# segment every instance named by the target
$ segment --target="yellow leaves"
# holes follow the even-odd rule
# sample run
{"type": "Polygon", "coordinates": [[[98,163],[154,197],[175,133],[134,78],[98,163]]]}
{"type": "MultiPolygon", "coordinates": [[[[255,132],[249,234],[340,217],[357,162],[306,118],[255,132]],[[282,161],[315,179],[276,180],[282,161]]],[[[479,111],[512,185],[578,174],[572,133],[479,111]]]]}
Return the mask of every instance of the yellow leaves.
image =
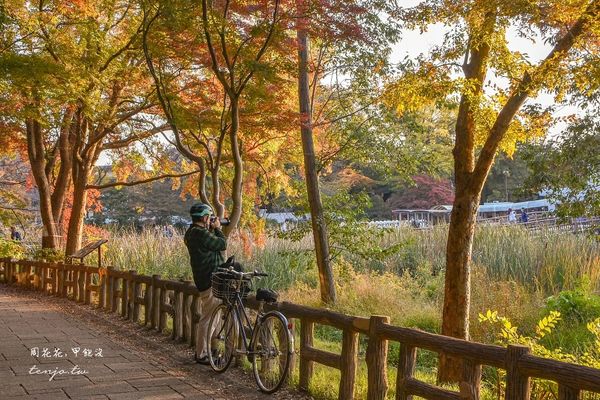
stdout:
{"type": "Polygon", "coordinates": [[[539,339],[543,338],[546,334],[552,332],[552,330],[556,325],[557,322],[561,320],[560,312],[555,311],[551,311],[549,315],[545,317],[537,323],[536,328],[536,338],[539,339]]]}
{"type": "MultiPolygon", "coordinates": [[[[487,310],[486,314],[479,313],[479,322],[487,322],[491,324],[496,324],[500,325],[499,337],[502,343],[506,343],[510,342],[515,343],[524,343],[531,342],[532,339],[519,335],[517,326],[513,326],[511,322],[506,318],[498,315],[497,311],[487,310]]],[[[536,333],[535,340],[539,340],[548,334],[552,332],[552,330],[561,319],[560,312],[555,311],[551,311],[550,314],[542,318],[536,325],[536,333]]],[[[598,323],[600,324],[600,319],[598,319],[598,323]]],[[[600,332],[600,326],[598,328],[600,332]]]]}
{"type": "Polygon", "coordinates": [[[517,331],[517,326],[513,326],[511,322],[506,318],[498,315],[498,311],[492,311],[488,309],[485,314],[479,313],[479,322],[487,322],[493,324],[500,324],[500,331],[499,336],[503,342],[519,342],[520,337],[517,331]]]}
{"type": "Polygon", "coordinates": [[[497,322],[498,320],[498,312],[496,311],[492,311],[488,309],[485,315],[481,313],[479,313],[479,322],[486,322],[484,321],[497,322]]]}
{"type": "Polygon", "coordinates": [[[600,318],[596,318],[595,320],[590,322],[587,324],[587,328],[591,333],[595,335],[595,345],[596,351],[600,356],[600,318]]]}
{"type": "Polygon", "coordinates": [[[430,62],[423,62],[413,71],[408,71],[396,81],[389,83],[385,90],[383,97],[384,102],[390,106],[396,108],[397,113],[401,115],[406,112],[413,112],[440,102],[446,101],[448,96],[455,90],[456,86],[455,82],[450,79],[447,69],[438,67],[430,62]]]}

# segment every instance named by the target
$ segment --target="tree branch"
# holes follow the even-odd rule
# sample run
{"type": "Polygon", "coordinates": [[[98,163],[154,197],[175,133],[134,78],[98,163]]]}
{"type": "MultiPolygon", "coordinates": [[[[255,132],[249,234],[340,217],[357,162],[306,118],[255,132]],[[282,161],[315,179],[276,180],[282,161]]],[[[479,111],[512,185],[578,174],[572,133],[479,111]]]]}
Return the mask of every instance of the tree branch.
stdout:
{"type": "MultiPolygon", "coordinates": [[[[275,0],[275,7],[273,13],[272,22],[267,36],[263,44],[259,50],[255,58],[255,63],[258,63],[266,51],[269,44],[274,33],[278,15],[280,0],[275,0]]],[[[243,90],[246,85],[253,75],[255,70],[254,67],[241,82],[239,88],[235,92],[239,95],[243,90]]]]}
{"type": "Polygon", "coordinates": [[[16,185],[21,185],[26,183],[26,180],[20,181],[10,181],[0,180],[0,185],[5,185],[9,186],[16,185]]]}
{"type": "Polygon", "coordinates": [[[146,179],[138,181],[128,182],[115,182],[107,184],[99,185],[87,185],[85,189],[93,189],[100,190],[113,187],[122,186],[133,186],[148,183],[159,180],[169,178],[178,178],[192,175],[200,172],[199,170],[180,174],[166,174],[146,179]]]}
{"type": "Polygon", "coordinates": [[[211,68],[227,93],[231,96],[235,94],[232,87],[228,83],[220,69],[215,50],[209,30],[208,13],[208,7],[207,0],[202,0],[202,16],[203,28],[211,61],[211,68]]]}
{"type": "Polygon", "coordinates": [[[106,143],[102,146],[102,150],[112,150],[121,148],[129,146],[132,143],[141,140],[145,139],[159,133],[170,130],[170,124],[164,124],[139,134],[135,133],[128,137],[124,139],[116,140],[112,142],[106,143]]]}
{"type": "Polygon", "coordinates": [[[99,70],[99,72],[102,72],[108,68],[113,60],[114,60],[130,48],[134,41],[142,30],[143,26],[143,22],[142,22],[135,33],[132,35],[126,44],[110,56],[99,70]]]}
{"type": "Polygon", "coordinates": [[[34,212],[38,212],[40,211],[35,209],[31,209],[25,208],[15,207],[0,205],[0,209],[12,211],[34,212]]]}

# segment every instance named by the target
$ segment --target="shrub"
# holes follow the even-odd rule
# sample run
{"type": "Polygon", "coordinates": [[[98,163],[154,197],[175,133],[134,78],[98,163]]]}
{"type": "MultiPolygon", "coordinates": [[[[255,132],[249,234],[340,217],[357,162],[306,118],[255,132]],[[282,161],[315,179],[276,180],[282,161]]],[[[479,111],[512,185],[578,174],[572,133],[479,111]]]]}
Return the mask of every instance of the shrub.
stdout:
{"type": "Polygon", "coordinates": [[[20,242],[12,240],[8,240],[0,238],[0,258],[7,258],[20,259],[24,257],[25,252],[25,248],[20,242]]]}
{"type": "Polygon", "coordinates": [[[582,323],[590,320],[600,315],[600,296],[589,293],[580,288],[575,290],[563,291],[556,295],[548,298],[546,308],[559,311],[563,317],[582,323]]]}
{"type": "Polygon", "coordinates": [[[57,249],[37,248],[39,249],[34,250],[31,256],[35,261],[56,262],[64,261],[64,253],[57,249]]]}
{"type": "MultiPolygon", "coordinates": [[[[592,347],[591,351],[577,355],[566,352],[561,348],[548,348],[543,343],[543,339],[552,334],[558,323],[562,320],[561,313],[557,311],[552,311],[537,322],[534,336],[525,336],[518,332],[518,328],[511,323],[508,319],[500,315],[495,311],[488,310],[485,314],[479,313],[479,321],[493,325],[498,328],[496,342],[501,345],[520,344],[530,347],[534,355],[571,363],[575,363],[595,368],[600,368],[600,322],[600,317],[588,323],[587,327],[594,337],[596,346],[592,347]]],[[[550,381],[535,379],[532,385],[532,398],[552,398],[554,393],[557,393],[557,383],[550,381]]],[[[499,370],[497,386],[499,391],[503,391],[505,372],[499,370]]],[[[592,397],[583,394],[581,399],[596,398],[592,397]]]]}

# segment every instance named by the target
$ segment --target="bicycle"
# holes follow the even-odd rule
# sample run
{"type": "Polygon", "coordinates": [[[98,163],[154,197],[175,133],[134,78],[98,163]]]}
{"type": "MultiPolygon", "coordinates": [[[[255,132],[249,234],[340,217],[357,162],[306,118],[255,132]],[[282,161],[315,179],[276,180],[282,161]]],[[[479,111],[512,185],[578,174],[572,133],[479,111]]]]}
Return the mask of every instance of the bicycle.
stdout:
{"type": "Polygon", "coordinates": [[[277,311],[264,312],[264,304],[278,301],[275,292],[258,288],[256,297],[259,302],[257,315],[253,325],[243,303],[250,290],[249,285],[253,279],[268,276],[268,274],[261,272],[239,272],[230,267],[217,269],[211,279],[213,295],[224,302],[214,310],[209,323],[207,340],[209,361],[213,371],[222,372],[227,370],[235,353],[247,356],[252,365],[254,377],[260,390],[266,393],[272,393],[279,389],[289,372],[291,356],[294,350],[293,337],[290,332],[290,326],[285,316],[277,311]]]}

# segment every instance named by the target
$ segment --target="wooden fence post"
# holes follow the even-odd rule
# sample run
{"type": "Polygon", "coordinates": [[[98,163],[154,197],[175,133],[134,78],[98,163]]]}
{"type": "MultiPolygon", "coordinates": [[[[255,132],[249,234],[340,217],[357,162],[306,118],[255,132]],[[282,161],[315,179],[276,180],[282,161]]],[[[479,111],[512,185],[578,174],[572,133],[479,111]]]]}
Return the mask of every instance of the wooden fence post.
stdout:
{"type": "Polygon", "coordinates": [[[112,301],[111,308],[111,312],[115,313],[118,311],[119,305],[119,293],[121,292],[120,287],[122,279],[117,276],[113,276],[112,279],[113,296],[112,301]]]}
{"type": "Polygon", "coordinates": [[[60,268],[59,273],[59,286],[60,296],[62,297],[66,297],[68,289],[67,284],[67,275],[66,264],[62,263],[59,263],[60,268]]]}
{"type": "Polygon", "coordinates": [[[47,277],[49,269],[49,268],[44,265],[41,265],[39,269],[40,273],[40,284],[38,289],[43,292],[45,293],[46,291],[47,281],[47,277]]]}
{"type": "Polygon", "coordinates": [[[53,286],[53,295],[55,296],[59,296],[60,292],[59,285],[59,264],[55,264],[56,269],[55,267],[53,270],[52,284],[53,286]]]}
{"type": "Polygon", "coordinates": [[[416,348],[402,343],[400,349],[396,389],[396,400],[412,400],[413,396],[408,393],[405,389],[405,381],[413,377],[416,361],[416,348]]]}
{"type": "Polygon", "coordinates": [[[303,355],[304,348],[305,349],[313,346],[314,323],[305,319],[301,319],[300,353],[300,367],[299,386],[301,390],[309,391],[308,390],[313,371],[313,361],[306,359],[303,355]]]}
{"type": "Polygon", "coordinates": [[[89,271],[86,269],[84,272],[85,279],[84,298],[84,304],[89,305],[91,304],[92,290],[91,288],[92,284],[92,278],[93,274],[89,271]]]}
{"type": "Polygon", "coordinates": [[[83,265],[80,265],[77,271],[77,284],[78,290],[77,297],[77,301],[83,303],[85,300],[85,285],[86,273],[84,268],[83,265]]]}
{"type": "Polygon", "coordinates": [[[136,324],[139,323],[140,313],[140,302],[139,304],[141,293],[141,283],[137,279],[137,272],[134,271],[132,274],[133,287],[132,302],[133,307],[132,314],[132,319],[136,324]]]}
{"type": "MultiPolygon", "coordinates": [[[[288,375],[286,379],[286,384],[291,385],[293,381],[293,377],[296,366],[297,357],[296,356],[296,349],[294,348],[292,353],[290,355],[290,359],[289,363],[290,363],[288,375]]],[[[295,327],[296,325],[294,321],[290,319],[289,321],[288,319],[290,335],[293,339],[295,336],[295,327]]],[[[293,341],[294,345],[296,342],[294,339],[293,341]]]]}
{"type": "Polygon", "coordinates": [[[158,310],[159,312],[158,331],[162,333],[166,329],[167,321],[167,313],[164,309],[164,305],[166,304],[168,291],[166,287],[162,287],[160,292],[159,301],[159,305],[158,310]]]}
{"type": "Polygon", "coordinates": [[[463,376],[462,380],[459,384],[460,393],[463,398],[471,400],[479,400],[480,392],[482,368],[481,364],[476,364],[473,360],[467,359],[463,359],[463,376]]]}
{"type": "Polygon", "coordinates": [[[199,321],[200,315],[199,311],[200,307],[200,299],[197,293],[193,297],[191,310],[192,326],[191,338],[190,339],[192,348],[196,348],[196,345],[199,333],[199,321]]]}
{"type": "Polygon", "coordinates": [[[5,282],[6,284],[10,284],[12,283],[13,271],[13,263],[11,258],[4,263],[4,276],[5,282]]]}
{"type": "Polygon", "coordinates": [[[559,383],[558,388],[558,400],[577,400],[579,399],[580,391],[579,389],[573,388],[569,386],[562,383],[559,383]]]}
{"type": "Polygon", "coordinates": [[[152,283],[145,283],[144,286],[145,291],[144,292],[144,326],[149,326],[152,313],[152,300],[153,288],[152,283]]]}
{"type": "Polygon", "coordinates": [[[134,270],[129,270],[127,280],[128,281],[127,286],[127,311],[125,317],[128,321],[133,319],[133,307],[135,299],[134,295],[135,275],[138,273],[134,270]]]}
{"type": "Polygon", "coordinates": [[[358,355],[358,333],[348,329],[345,329],[343,333],[341,358],[340,359],[340,366],[341,376],[339,388],[339,400],[352,400],[354,397],[354,390],[356,375],[358,355]]]}
{"type": "Polygon", "coordinates": [[[29,289],[33,286],[30,280],[30,279],[32,268],[30,264],[27,264],[25,268],[26,277],[25,282],[25,286],[28,290],[29,289]]]}
{"type": "Polygon", "coordinates": [[[176,340],[181,339],[182,335],[180,334],[183,329],[183,308],[181,304],[183,301],[182,297],[183,293],[176,289],[175,289],[174,293],[173,302],[173,329],[171,332],[171,339],[176,340]]]}
{"type": "Polygon", "coordinates": [[[130,278],[129,273],[125,272],[122,279],[121,292],[121,318],[127,318],[128,314],[129,298],[129,290],[130,278]]]}
{"type": "Polygon", "coordinates": [[[152,309],[151,324],[151,328],[156,329],[159,323],[160,307],[160,303],[161,289],[159,285],[160,275],[152,275],[152,285],[153,293],[152,297],[153,301],[152,309]]]}
{"type": "Polygon", "coordinates": [[[184,311],[183,322],[183,338],[187,344],[192,345],[192,324],[193,312],[192,308],[194,295],[187,293],[187,291],[193,289],[195,286],[193,282],[189,280],[185,281],[186,285],[186,294],[185,294],[183,307],[184,311]]]}
{"type": "Polygon", "coordinates": [[[509,345],[506,358],[506,387],[505,398],[513,400],[529,400],[530,396],[530,378],[521,374],[518,369],[518,364],[519,358],[530,353],[530,349],[526,346],[518,345],[509,345]]]}
{"type": "Polygon", "coordinates": [[[380,339],[377,332],[379,327],[383,324],[388,324],[391,319],[387,316],[371,316],[369,327],[369,338],[366,355],[366,359],[368,372],[368,387],[367,400],[381,400],[385,399],[388,390],[387,371],[388,341],[380,339]]]}
{"type": "Polygon", "coordinates": [[[114,271],[114,267],[109,267],[107,268],[106,279],[107,288],[105,309],[108,311],[112,311],[114,299],[114,290],[115,292],[114,283],[114,277],[113,275],[114,271]]]}
{"type": "Polygon", "coordinates": [[[16,271],[16,263],[12,260],[10,260],[8,265],[9,265],[8,284],[12,284],[14,280],[14,276],[16,271]]]}
{"type": "Polygon", "coordinates": [[[101,310],[105,308],[106,304],[106,298],[107,280],[106,269],[100,268],[99,267],[99,271],[98,294],[98,308],[101,309],[101,310]]]}

